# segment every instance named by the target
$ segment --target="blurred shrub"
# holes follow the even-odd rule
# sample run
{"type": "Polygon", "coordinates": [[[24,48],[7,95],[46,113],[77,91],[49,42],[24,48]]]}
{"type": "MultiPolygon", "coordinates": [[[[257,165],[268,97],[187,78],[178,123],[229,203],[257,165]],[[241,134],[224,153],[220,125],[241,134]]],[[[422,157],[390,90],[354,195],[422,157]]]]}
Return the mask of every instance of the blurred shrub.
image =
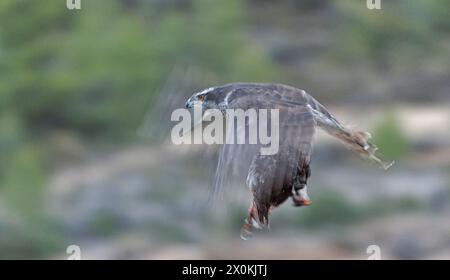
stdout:
{"type": "Polygon", "coordinates": [[[314,202],[313,207],[304,207],[301,213],[299,222],[303,225],[310,226],[316,226],[334,224],[344,224],[354,222],[362,218],[365,213],[361,211],[361,209],[350,202],[343,194],[337,192],[329,191],[314,195],[314,202]]]}
{"type": "Polygon", "coordinates": [[[384,155],[390,159],[401,159],[409,153],[411,149],[409,141],[402,131],[402,128],[400,123],[396,116],[393,112],[391,112],[386,114],[382,120],[378,124],[375,129],[374,134],[374,141],[379,148],[382,155],[384,155]]]}
{"type": "Polygon", "coordinates": [[[423,209],[427,204],[422,201],[418,200],[418,198],[414,197],[405,196],[400,198],[394,199],[389,199],[381,197],[374,198],[374,201],[365,207],[365,211],[367,216],[374,215],[386,215],[392,214],[398,212],[413,211],[423,209]],[[377,202],[382,200],[382,203],[377,202]]]}
{"type": "Polygon", "coordinates": [[[358,204],[345,197],[345,194],[334,191],[327,190],[326,192],[322,192],[315,194],[313,198],[314,204],[310,207],[304,207],[299,214],[295,214],[294,222],[303,227],[318,227],[334,225],[343,225],[355,223],[371,219],[375,217],[377,218],[395,213],[420,209],[424,206],[420,201],[412,197],[405,197],[396,199],[381,197],[375,197],[367,203],[363,204],[358,204]]]}
{"type": "Polygon", "coordinates": [[[382,4],[382,10],[373,10],[367,9],[365,3],[360,3],[363,1],[354,0],[335,2],[337,10],[344,20],[342,22],[342,36],[346,39],[341,42],[345,44],[343,49],[348,55],[360,57],[364,59],[371,58],[376,62],[385,62],[386,56],[392,48],[405,47],[405,46],[417,48],[422,50],[429,49],[436,46],[433,36],[435,35],[436,25],[447,25],[442,23],[442,21],[448,21],[442,19],[440,8],[448,11],[448,3],[444,3],[440,0],[428,0],[410,1],[406,0],[392,1],[384,1],[382,4]]]}
{"type": "Polygon", "coordinates": [[[37,227],[35,224],[29,224],[26,226],[17,226],[17,221],[12,223],[6,223],[2,220],[0,223],[0,249],[1,247],[0,259],[41,259],[52,255],[60,254],[64,254],[66,246],[63,241],[60,234],[59,235],[55,234],[57,231],[53,224],[47,223],[43,223],[37,227]]]}
{"type": "Polygon", "coordinates": [[[3,108],[11,108],[24,119],[24,123],[31,132],[40,134],[55,127],[74,130],[90,137],[126,138],[135,137],[135,132],[159,85],[164,82],[169,72],[178,64],[197,66],[206,74],[218,77],[221,83],[237,80],[265,80],[271,76],[271,64],[266,59],[262,49],[245,38],[243,6],[242,1],[208,1],[202,0],[190,1],[191,6],[159,5],[157,1],[134,1],[132,6],[129,1],[109,0],[85,1],[81,11],[70,11],[59,1],[27,1],[5,0],[0,5],[0,69],[0,89],[3,108]]]}
{"type": "Polygon", "coordinates": [[[93,236],[103,236],[103,237],[112,235],[118,232],[120,228],[123,228],[122,222],[120,218],[117,214],[112,211],[101,210],[93,215],[88,224],[87,227],[88,232],[93,236]]]}
{"type": "MultiPolygon", "coordinates": [[[[277,2],[282,5],[288,5],[289,8],[294,8],[298,10],[299,11],[307,11],[326,8],[329,4],[330,0],[304,0],[300,1],[296,0],[278,0],[277,2]]],[[[267,2],[269,3],[274,1],[270,0],[249,0],[249,2],[253,4],[251,5],[257,5],[262,3],[260,2],[267,2]]]]}
{"type": "Polygon", "coordinates": [[[55,252],[63,252],[62,238],[59,230],[51,219],[46,216],[43,203],[43,189],[46,172],[45,167],[46,165],[43,156],[33,144],[21,145],[21,146],[8,155],[7,160],[7,164],[3,166],[2,175],[0,178],[0,198],[1,206],[9,210],[2,213],[3,217],[0,222],[0,259],[7,258],[12,258],[25,259],[43,257],[55,252]]]}
{"type": "Polygon", "coordinates": [[[12,206],[17,210],[25,217],[30,219],[35,218],[41,208],[41,199],[44,176],[45,172],[41,154],[32,146],[22,146],[12,157],[4,171],[4,175],[1,182],[3,186],[1,193],[6,200],[8,205],[12,206]]]}

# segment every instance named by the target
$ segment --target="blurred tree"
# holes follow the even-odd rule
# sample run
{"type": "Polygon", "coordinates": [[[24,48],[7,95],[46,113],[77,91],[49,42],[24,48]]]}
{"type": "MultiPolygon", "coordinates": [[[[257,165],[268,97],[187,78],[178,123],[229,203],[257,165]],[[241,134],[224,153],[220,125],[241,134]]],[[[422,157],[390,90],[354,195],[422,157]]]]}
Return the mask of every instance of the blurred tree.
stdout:
{"type": "Polygon", "coordinates": [[[431,56],[434,54],[429,50],[436,49],[440,41],[439,35],[443,32],[448,32],[450,22],[448,17],[450,8],[448,1],[436,0],[421,0],[415,1],[401,0],[392,2],[384,1],[382,10],[369,10],[358,1],[348,1],[336,2],[336,8],[339,14],[343,18],[341,26],[341,33],[342,38],[340,51],[342,51],[350,56],[365,59],[369,58],[376,64],[380,64],[386,66],[390,66],[389,61],[392,61],[392,50],[396,50],[396,54],[402,54],[397,50],[404,49],[407,51],[414,49],[420,52],[421,55],[431,56]]]}
{"type": "Polygon", "coordinates": [[[45,133],[44,128],[64,128],[78,131],[89,136],[99,136],[132,137],[158,85],[162,83],[169,72],[177,64],[195,65],[207,73],[212,73],[224,82],[239,79],[260,80],[267,79],[271,72],[271,65],[265,58],[261,49],[247,40],[243,28],[243,7],[241,1],[190,1],[192,8],[188,9],[184,6],[169,10],[157,0],[146,4],[142,1],[86,1],[81,11],[69,11],[57,1],[36,2],[7,0],[0,3],[0,33],[2,61],[0,65],[2,91],[3,106],[13,109],[24,118],[24,123],[32,133],[45,133]],[[157,20],[146,21],[145,12],[159,15],[157,20]]]}

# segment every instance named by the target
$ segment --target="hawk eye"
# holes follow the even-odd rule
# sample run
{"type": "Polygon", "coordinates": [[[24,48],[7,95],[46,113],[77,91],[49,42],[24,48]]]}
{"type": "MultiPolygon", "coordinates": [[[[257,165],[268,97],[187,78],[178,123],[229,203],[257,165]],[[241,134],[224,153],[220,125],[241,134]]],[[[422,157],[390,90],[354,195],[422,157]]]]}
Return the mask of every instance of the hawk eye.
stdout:
{"type": "Polygon", "coordinates": [[[206,96],[204,95],[200,95],[199,97],[198,95],[198,100],[202,101],[203,102],[205,100],[206,96]]]}

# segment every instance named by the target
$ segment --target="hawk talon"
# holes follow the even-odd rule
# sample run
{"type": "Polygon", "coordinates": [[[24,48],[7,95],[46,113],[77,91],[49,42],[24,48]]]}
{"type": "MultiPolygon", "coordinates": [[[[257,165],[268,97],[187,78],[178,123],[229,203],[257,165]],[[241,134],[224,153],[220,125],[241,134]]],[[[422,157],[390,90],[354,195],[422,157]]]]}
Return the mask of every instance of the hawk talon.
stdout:
{"type": "Polygon", "coordinates": [[[248,219],[245,219],[244,221],[244,225],[242,227],[241,231],[240,238],[244,240],[247,240],[252,237],[253,232],[252,231],[252,224],[248,222],[248,219]]]}
{"type": "Polygon", "coordinates": [[[259,230],[262,230],[263,228],[253,217],[251,220],[251,225],[254,229],[255,228],[259,230]]]}
{"type": "Polygon", "coordinates": [[[312,203],[307,193],[307,187],[306,185],[302,185],[302,187],[298,189],[294,189],[292,195],[292,199],[294,203],[293,206],[297,207],[302,206],[310,206],[312,203]]]}
{"type": "Polygon", "coordinates": [[[292,197],[293,201],[293,206],[295,207],[308,206],[312,205],[312,201],[311,200],[307,200],[297,197],[299,196],[294,196],[292,197]]]}

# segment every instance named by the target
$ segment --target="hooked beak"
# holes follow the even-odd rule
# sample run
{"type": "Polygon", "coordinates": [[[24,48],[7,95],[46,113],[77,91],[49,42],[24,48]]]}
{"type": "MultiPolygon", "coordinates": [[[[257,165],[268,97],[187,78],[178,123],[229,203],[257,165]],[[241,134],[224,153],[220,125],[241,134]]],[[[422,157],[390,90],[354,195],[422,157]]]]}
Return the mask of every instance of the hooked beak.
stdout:
{"type": "Polygon", "coordinates": [[[202,107],[203,102],[202,102],[198,100],[196,99],[198,98],[192,97],[188,99],[185,104],[185,108],[189,109],[192,108],[197,107],[195,106],[200,106],[202,107]]]}
{"type": "Polygon", "coordinates": [[[188,108],[192,108],[192,102],[190,97],[186,102],[185,104],[185,108],[190,109],[188,108]]]}

